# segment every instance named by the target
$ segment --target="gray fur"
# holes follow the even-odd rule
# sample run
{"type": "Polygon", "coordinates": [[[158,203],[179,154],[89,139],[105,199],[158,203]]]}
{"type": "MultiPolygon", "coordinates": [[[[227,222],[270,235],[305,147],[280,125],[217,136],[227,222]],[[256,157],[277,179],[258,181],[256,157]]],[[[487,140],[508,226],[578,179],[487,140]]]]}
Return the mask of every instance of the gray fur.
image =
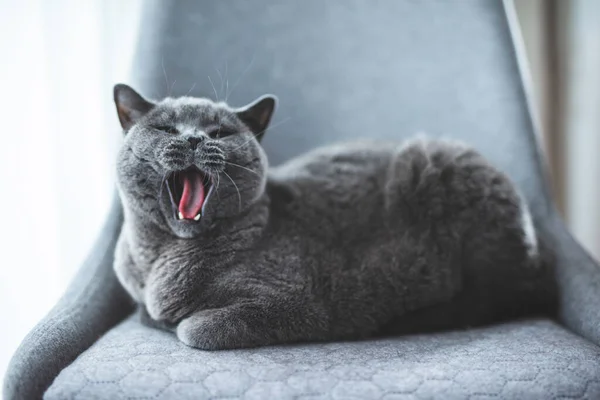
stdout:
{"type": "Polygon", "coordinates": [[[405,143],[356,143],[318,149],[267,172],[267,159],[257,139],[264,133],[275,103],[269,96],[243,109],[235,110],[224,104],[193,98],[165,99],[155,104],[146,101],[125,85],[115,87],[115,99],[126,135],[118,160],[118,183],[126,217],[116,252],[115,269],[121,283],[147,314],[145,319],[158,327],[175,331],[180,340],[190,346],[209,350],[257,346],[288,342],[362,338],[392,329],[396,331],[479,324],[536,311],[547,303],[548,270],[532,247],[538,243],[530,226],[530,213],[507,177],[487,163],[477,152],[461,144],[423,139],[405,143]],[[168,173],[194,164],[213,177],[218,186],[207,202],[199,223],[177,221],[172,215],[162,181],[168,173]],[[219,124],[234,134],[221,139],[208,136],[209,131],[219,124]],[[151,128],[160,125],[176,126],[178,133],[171,134],[151,128]],[[195,150],[189,145],[187,136],[202,139],[195,150]]]}

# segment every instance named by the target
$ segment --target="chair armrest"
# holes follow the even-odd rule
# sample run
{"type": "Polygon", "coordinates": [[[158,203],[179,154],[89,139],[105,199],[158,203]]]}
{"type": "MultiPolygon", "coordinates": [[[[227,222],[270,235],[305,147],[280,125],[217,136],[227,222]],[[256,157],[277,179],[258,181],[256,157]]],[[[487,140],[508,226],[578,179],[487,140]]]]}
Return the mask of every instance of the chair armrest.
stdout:
{"type": "Polygon", "coordinates": [[[600,346],[600,267],[572,236],[557,213],[555,211],[554,216],[550,218],[544,231],[549,232],[550,243],[554,250],[558,288],[559,303],[558,314],[559,320],[571,330],[600,346]]]}
{"type": "Polygon", "coordinates": [[[101,233],[88,257],[69,286],[66,292],[56,305],[42,321],[38,323],[22,342],[11,359],[4,381],[4,398],[8,400],[27,399],[40,399],[59,372],[96,341],[99,337],[133,311],[135,305],[120,285],[112,269],[114,248],[122,225],[123,217],[119,199],[115,196],[108,218],[101,233]]]}

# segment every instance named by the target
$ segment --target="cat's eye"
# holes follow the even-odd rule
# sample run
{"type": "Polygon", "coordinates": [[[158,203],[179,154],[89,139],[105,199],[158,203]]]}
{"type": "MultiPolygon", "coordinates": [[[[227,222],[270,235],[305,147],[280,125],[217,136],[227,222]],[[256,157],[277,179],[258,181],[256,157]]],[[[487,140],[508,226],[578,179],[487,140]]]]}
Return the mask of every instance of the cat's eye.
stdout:
{"type": "Polygon", "coordinates": [[[214,138],[223,138],[232,135],[236,133],[235,131],[225,127],[221,127],[209,133],[209,137],[210,136],[214,138]]]}
{"type": "Polygon", "coordinates": [[[154,126],[153,128],[157,130],[165,132],[171,134],[178,134],[179,132],[175,127],[169,126],[154,126]]]}

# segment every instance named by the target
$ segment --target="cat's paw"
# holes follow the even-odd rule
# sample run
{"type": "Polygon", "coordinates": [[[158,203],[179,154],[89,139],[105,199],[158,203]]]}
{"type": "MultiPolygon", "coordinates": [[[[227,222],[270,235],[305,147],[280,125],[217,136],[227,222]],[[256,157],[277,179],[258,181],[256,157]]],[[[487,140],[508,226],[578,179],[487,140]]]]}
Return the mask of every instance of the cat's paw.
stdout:
{"type": "Polygon", "coordinates": [[[176,334],[179,340],[188,346],[204,350],[221,350],[252,346],[252,344],[245,340],[247,329],[244,329],[245,325],[232,313],[226,309],[201,310],[181,321],[176,328],[176,334]]]}
{"type": "Polygon", "coordinates": [[[163,167],[168,170],[182,170],[187,168],[193,164],[193,153],[188,142],[183,140],[175,140],[165,146],[157,150],[156,158],[163,167]]]}

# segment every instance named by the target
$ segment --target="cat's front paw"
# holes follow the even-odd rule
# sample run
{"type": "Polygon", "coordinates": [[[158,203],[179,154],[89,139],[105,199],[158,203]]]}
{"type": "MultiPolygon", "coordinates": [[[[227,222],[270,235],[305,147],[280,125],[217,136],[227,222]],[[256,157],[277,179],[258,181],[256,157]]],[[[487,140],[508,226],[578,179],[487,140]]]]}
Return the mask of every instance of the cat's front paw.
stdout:
{"type": "Polygon", "coordinates": [[[193,153],[188,142],[183,140],[174,140],[165,146],[157,150],[156,158],[163,167],[168,170],[182,170],[187,168],[193,164],[193,153]]]}
{"type": "Polygon", "coordinates": [[[247,327],[243,322],[227,309],[200,310],[199,311],[181,321],[176,328],[176,334],[179,340],[188,346],[204,350],[221,350],[245,347],[251,347],[255,345],[248,339],[247,335],[248,331],[247,327]]]}

